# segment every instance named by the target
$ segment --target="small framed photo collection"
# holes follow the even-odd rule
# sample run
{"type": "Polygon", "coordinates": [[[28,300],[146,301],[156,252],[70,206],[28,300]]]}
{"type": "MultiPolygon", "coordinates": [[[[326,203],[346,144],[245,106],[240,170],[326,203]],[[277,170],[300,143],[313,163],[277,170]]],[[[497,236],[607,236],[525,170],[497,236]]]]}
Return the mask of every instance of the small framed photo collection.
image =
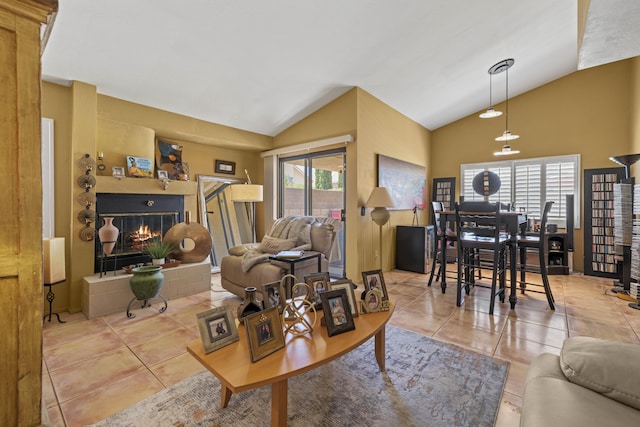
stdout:
{"type": "Polygon", "coordinates": [[[362,272],[364,287],[364,301],[362,301],[362,312],[369,313],[389,310],[389,299],[383,275],[381,270],[371,270],[362,272]]]}
{"type": "Polygon", "coordinates": [[[331,290],[344,289],[346,292],[349,305],[351,313],[353,317],[358,317],[359,313],[357,301],[355,297],[355,293],[353,288],[352,281],[348,279],[341,279],[329,283],[329,289],[331,290]]]}
{"type": "Polygon", "coordinates": [[[230,307],[225,306],[211,309],[197,314],[197,319],[204,350],[206,354],[239,340],[239,337],[234,317],[230,307]]]}
{"type": "Polygon", "coordinates": [[[283,291],[281,281],[276,281],[268,283],[262,285],[263,304],[265,308],[277,307],[279,312],[282,313],[284,309],[285,305],[285,295],[283,291]]]}
{"type": "Polygon", "coordinates": [[[346,289],[338,289],[321,292],[322,309],[327,329],[328,336],[332,336],[355,329],[355,323],[349,305],[347,293],[346,289]]]}
{"type": "Polygon", "coordinates": [[[277,351],[285,346],[285,341],[280,314],[277,307],[272,307],[244,317],[244,325],[246,330],[250,352],[251,361],[255,362],[277,351]]]}
{"type": "Polygon", "coordinates": [[[316,308],[321,308],[321,302],[320,293],[328,290],[329,288],[330,277],[328,272],[320,272],[314,274],[305,276],[304,279],[305,283],[311,288],[311,302],[315,302],[316,308]]]}

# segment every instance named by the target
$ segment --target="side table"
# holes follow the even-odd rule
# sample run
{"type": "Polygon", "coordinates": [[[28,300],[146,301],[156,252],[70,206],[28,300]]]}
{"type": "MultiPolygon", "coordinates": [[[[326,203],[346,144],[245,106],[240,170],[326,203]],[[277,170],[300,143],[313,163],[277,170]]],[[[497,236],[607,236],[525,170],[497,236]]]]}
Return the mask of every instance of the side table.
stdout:
{"type": "Polygon", "coordinates": [[[59,323],[66,323],[66,321],[62,321],[60,318],[59,314],[57,313],[52,312],[52,303],[55,298],[55,294],[52,290],[52,286],[56,285],[65,281],[64,280],[57,282],[48,284],[47,282],[43,285],[48,287],[48,290],[46,298],[49,303],[49,313],[43,316],[43,322],[48,316],[48,321],[51,322],[51,318],[53,314],[56,316],[59,323]]]}
{"type": "MultiPolygon", "coordinates": [[[[275,256],[270,256],[269,259],[274,260],[280,261],[289,264],[290,274],[295,276],[295,265],[299,262],[304,261],[310,259],[317,258],[317,271],[321,273],[322,265],[322,258],[321,260],[322,252],[304,252],[302,256],[295,258],[283,258],[275,256]]],[[[291,298],[291,286],[287,286],[285,293],[287,299],[291,298]]]]}

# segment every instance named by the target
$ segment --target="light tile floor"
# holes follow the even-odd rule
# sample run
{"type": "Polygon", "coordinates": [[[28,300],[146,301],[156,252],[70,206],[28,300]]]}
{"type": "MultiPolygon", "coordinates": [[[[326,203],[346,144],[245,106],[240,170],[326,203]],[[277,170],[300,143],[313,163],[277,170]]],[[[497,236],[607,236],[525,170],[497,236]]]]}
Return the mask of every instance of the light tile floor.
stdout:
{"type": "MultiPolygon", "coordinates": [[[[218,275],[213,274],[211,291],[170,301],[166,311],[160,314],[154,307],[135,310],[136,318],[128,319],[124,312],[88,321],[82,313],[73,314],[63,313],[62,318],[68,323],[45,322],[43,338],[43,399],[52,426],[81,426],[98,421],[188,377],[204,369],[185,351],[186,343],[199,338],[195,314],[224,304],[236,307],[241,300],[220,288],[218,275]]],[[[432,287],[426,286],[428,276],[395,270],[384,274],[388,292],[397,304],[390,323],[442,341],[448,342],[511,362],[497,422],[497,426],[518,426],[526,371],[531,360],[541,352],[558,353],[565,337],[583,335],[636,343],[640,342],[640,311],[629,308],[628,303],[610,292],[612,280],[579,275],[550,277],[556,304],[556,312],[549,310],[544,294],[518,294],[518,303],[515,310],[510,310],[508,303],[497,303],[494,316],[488,316],[488,290],[476,288],[460,308],[455,307],[455,281],[451,280],[447,293],[442,294],[439,282],[432,287]]]]}

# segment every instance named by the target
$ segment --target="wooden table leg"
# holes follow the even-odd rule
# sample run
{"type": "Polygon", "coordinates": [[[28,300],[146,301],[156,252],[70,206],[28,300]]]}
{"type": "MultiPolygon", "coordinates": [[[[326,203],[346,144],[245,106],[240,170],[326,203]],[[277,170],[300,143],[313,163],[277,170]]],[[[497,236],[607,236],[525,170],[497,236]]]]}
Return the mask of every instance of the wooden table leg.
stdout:
{"type": "Polygon", "coordinates": [[[385,331],[386,329],[384,325],[378,332],[375,336],[375,356],[378,364],[381,371],[385,371],[385,331]]]}
{"type": "Polygon", "coordinates": [[[223,409],[227,407],[229,402],[232,395],[232,391],[229,389],[223,384],[222,386],[221,384],[221,406],[223,409]]]}
{"type": "Polygon", "coordinates": [[[271,422],[271,427],[286,427],[287,425],[288,414],[287,410],[288,388],[288,380],[285,380],[273,383],[272,388],[271,422]]]}

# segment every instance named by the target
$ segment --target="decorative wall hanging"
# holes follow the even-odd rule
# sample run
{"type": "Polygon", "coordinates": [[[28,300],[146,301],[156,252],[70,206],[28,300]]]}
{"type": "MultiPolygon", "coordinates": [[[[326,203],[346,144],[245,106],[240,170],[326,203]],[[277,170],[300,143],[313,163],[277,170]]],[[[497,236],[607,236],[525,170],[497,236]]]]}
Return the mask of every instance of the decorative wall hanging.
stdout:
{"type": "Polygon", "coordinates": [[[167,171],[170,180],[179,180],[180,173],[183,169],[180,165],[182,162],[182,154],[183,146],[176,144],[172,144],[168,142],[157,139],[156,164],[159,170],[167,171]]]}
{"type": "Polygon", "coordinates": [[[95,211],[91,210],[92,205],[96,202],[96,195],[90,191],[96,186],[96,179],[91,173],[95,170],[96,166],[95,160],[91,158],[89,154],[84,154],[77,163],[84,173],[77,178],[77,183],[83,191],[77,198],[78,202],[86,208],[79,212],[77,218],[85,227],[79,231],[79,238],[84,241],[93,241],[95,238],[95,229],[91,226],[95,221],[95,211]]]}
{"type": "Polygon", "coordinates": [[[393,210],[408,210],[416,208],[423,209],[425,202],[426,168],[422,166],[392,158],[379,154],[377,155],[378,167],[378,187],[386,187],[394,203],[393,210]]]}

